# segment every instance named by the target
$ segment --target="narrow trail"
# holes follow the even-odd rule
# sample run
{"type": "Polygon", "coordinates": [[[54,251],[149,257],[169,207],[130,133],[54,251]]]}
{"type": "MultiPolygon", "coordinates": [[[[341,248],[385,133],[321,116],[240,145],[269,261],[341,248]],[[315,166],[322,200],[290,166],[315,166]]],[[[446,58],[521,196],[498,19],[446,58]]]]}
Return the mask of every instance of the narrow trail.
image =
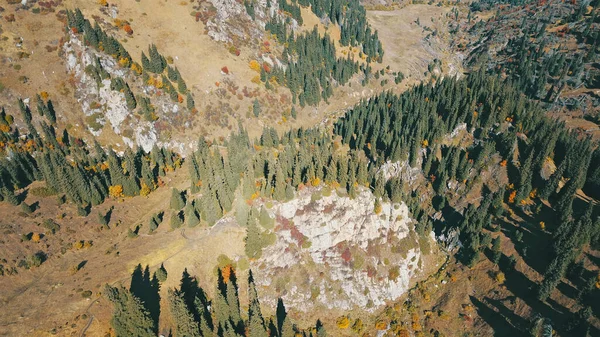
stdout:
{"type": "MultiPolygon", "coordinates": [[[[93,315],[91,315],[86,325],[82,330],[80,334],[80,337],[82,337],[86,334],[85,333],[87,330],[91,325],[95,316],[93,315]]],[[[98,298],[94,300],[85,308],[84,314],[87,314],[89,310],[94,304],[100,300],[100,298],[98,298]]]]}

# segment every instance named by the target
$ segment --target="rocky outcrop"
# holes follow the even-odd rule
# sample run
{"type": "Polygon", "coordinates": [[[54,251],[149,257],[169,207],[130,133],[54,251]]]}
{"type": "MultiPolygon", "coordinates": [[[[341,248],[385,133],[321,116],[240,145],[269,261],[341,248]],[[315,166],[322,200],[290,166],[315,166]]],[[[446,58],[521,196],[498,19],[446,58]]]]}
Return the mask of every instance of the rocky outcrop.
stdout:
{"type": "Polygon", "coordinates": [[[265,248],[260,259],[251,262],[257,283],[263,287],[263,300],[275,304],[277,297],[282,297],[287,305],[301,311],[311,310],[315,306],[322,306],[326,308],[347,310],[357,308],[372,311],[391,300],[395,300],[407,291],[412,279],[422,271],[423,254],[429,254],[429,248],[422,249],[421,243],[426,241],[428,246],[433,243],[431,238],[419,239],[414,230],[413,221],[405,204],[382,203],[375,213],[374,204],[375,198],[368,189],[364,189],[353,199],[325,188],[319,189],[302,189],[296,198],[288,202],[274,205],[268,212],[276,220],[275,231],[277,238],[274,244],[265,248]]]}
{"type": "Polygon", "coordinates": [[[81,105],[85,118],[88,130],[95,136],[99,136],[104,130],[106,126],[110,127],[115,134],[121,136],[123,142],[131,147],[138,145],[146,151],[150,151],[154,145],[165,146],[179,149],[183,145],[175,143],[164,144],[158,141],[158,132],[153,122],[146,121],[142,116],[128,109],[124,93],[111,89],[111,79],[104,79],[99,83],[85,71],[86,67],[94,65],[97,57],[104,70],[109,73],[111,78],[121,77],[130,85],[132,89],[137,88],[146,95],[154,97],[153,103],[157,109],[156,113],[163,118],[169,118],[178,114],[181,110],[179,105],[171,101],[167,95],[157,96],[155,87],[143,85],[140,78],[132,74],[130,70],[119,66],[113,58],[84,45],[77,35],[70,33],[68,41],[64,44],[63,49],[67,71],[74,76],[75,96],[81,105]]]}

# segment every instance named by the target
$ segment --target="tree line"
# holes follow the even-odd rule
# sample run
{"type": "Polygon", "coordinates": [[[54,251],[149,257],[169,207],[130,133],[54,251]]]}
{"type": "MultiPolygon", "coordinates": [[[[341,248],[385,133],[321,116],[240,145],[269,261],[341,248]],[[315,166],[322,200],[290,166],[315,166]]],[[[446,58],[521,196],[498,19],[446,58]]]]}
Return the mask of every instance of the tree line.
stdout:
{"type": "MultiPolygon", "coordinates": [[[[146,195],[158,187],[160,177],[180,166],[183,161],[180,155],[164,148],[154,147],[149,153],[139,149],[127,148],[122,156],[117,155],[111,148],[105,150],[95,141],[91,147],[81,139],[74,137],[65,129],[59,132],[52,124],[48,124],[43,120],[39,120],[39,127],[34,126],[31,110],[23,101],[19,100],[20,112],[29,132],[23,133],[14,125],[13,118],[2,110],[1,117],[9,128],[0,132],[3,156],[0,160],[0,197],[14,204],[20,203],[20,196],[15,194],[18,189],[25,188],[34,181],[46,181],[46,195],[62,195],[79,207],[80,214],[87,215],[91,206],[101,204],[107,197],[146,195]]],[[[38,111],[47,111],[43,114],[52,121],[53,106],[50,100],[46,102],[38,99],[38,111]]]]}
{"type": "Polygon", "coordinates": [[[148,266],[144,269],[138,264],[132,275],[130,287],[105,285],[105,295],[114,305],[111,323],[116,336],[156,336],[159,332],[159,317],[170,312],[170,325],[164,328],[172,332],[173,336],[190,337],[212,336],[227,337],[241,336],[262,337],[327,336],[326,331],[321,322],[317,321],[314,327],[300,329],[289,316],[282,300],[279,298],[274,317],[269,317],[263,315],[258,294],[251,270],[248,274],[248,299],[247,310],[243,310],[239,298],[238,275],[230,264],[217,269],[217,282],[212,300],[195,278],[188,273],[187,269],[183,272],[179,287],[167,291],[167,309],[160,306],[160,287],[169,275],[162,265],[151,277],[148,266]]]}

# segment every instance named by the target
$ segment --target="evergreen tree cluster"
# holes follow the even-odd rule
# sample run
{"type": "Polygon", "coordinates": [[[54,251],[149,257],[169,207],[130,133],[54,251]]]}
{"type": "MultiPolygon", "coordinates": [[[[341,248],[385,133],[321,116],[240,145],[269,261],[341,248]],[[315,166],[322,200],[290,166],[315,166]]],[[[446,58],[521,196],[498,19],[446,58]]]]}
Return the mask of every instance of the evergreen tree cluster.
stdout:
{"type": "MultiPolygon", "coordinates": [[[[297,0],[291,0],[290,2],[286,1],[278,1],[279,7],[279,9],[293,18],[299,24],[297,25],[302,25],[303,23],[303,19],[301,15],[301,9],[297,0]]],[[[268,7],[269,9],[270,5],[268,2],[268,7]]]]}
{"type": "MultiPolygon", "coordinates": [[[[485,25],[477,24],[472,28],[472,32],[486,37],[481,46],[473,55],[471,65],[488,67],[491,72],[508,75],[512,79],[513,83],[530,97],[550,103],[555,102],[563,91],[581,87],[598,88],[598,79],[600,74],[593,65],[597,58],[600,41],[600,28],[597,18],[600,12],[597,1],[589,14],[585,16],[589,3],[567,3],[552,1],[527,5],[534,7],[530,9],[544,15],[520,15],[520,11],[508,8],[499,12],[497,20],[503,26],[497,24],[485,25]],[[491,60],[486,57],[487,51],[503,39],[507,39],[507,44],[496,53],[491,60]],[[546,30],[557,21],[569,25],[568,31],[554,32],[546,30]],[[508,33],[504,27],[505,22],[521,22],[508,33]],[[567,36],[578,41],[577,48],[568,47],[567,36]],[[550,47],[558,44],[558,48],[550,47]]],[[[513,5],[521,5],[519,1],[512,1],[513,5]]],[[[579,108],[571,105],[570,108],[579,108]]]]}
{"type": "Polygon", "coordinates": [[[218,149],[210,147],[205,139],[200,139],[197,150],[190,156],[188,165],[191,181],[191,193],[201,192],[201,196],[196,202],[200,216],[211,225],[215,223],[221,217],[223,213],[231,210],[234,198],[234,193],[239,184],[241,174],[245,171],[248,160],[250,143],[246,131],[241,129],[238,133],[232,134],[226,146],[228,150],[229,157],[223,156],[218,149]]]}
{"type": "Polygon", "coordinates": [[[341,30],[341,44],[345,46],[362,46],[362,52],[367,55],[368,63],[373,60],[381,62],[383,57],[384,52],[381,43],[378,38],[378,33],[372,29],[368,23],[366,16],[366,11],[358,0],[298,0],[299,4],[306,7],[310,5],[311,10],[320,18],[328,17],[332,23],[339,25],[341,30]]]}
{"type": "Polygon", "coordinates": [[[167,62],[164,56],[159,53],[156,45],[153,44],[149,46],[148,51],[149,59],[143,51],[141,57],[142,62],[142,66],[144,70],[156,74],[160,74],[164,71],[167,66],[167,62]]]}
{"type": "MultiPolygon", "coordinates": [[[[92,27],[89,20],[85,19],[81,12],[78,8],[73,11],[67,9],[67,26],[76,33],[83,33],[84,42],[98,50],[106,53],[116,59],[122,65],[126,67],[132,67],[134,64],[130,55],[118,40],[106,34],[97,23],[92,27]]],[[[149,79],[148,73],[159,74],[161,78],[162,87],[169,95],[174,102],[178,102],[179,98],[178,94],[187,95],[187,105],[190,110],[194,108],[194,101],[188,91],[187,86],[178,69],[168,66],[166,58],[158,52],[157,46],[153,44],[148,47],[148,56],[142,51],[141,59],[144,82],[149,79]],[[165,69],[167,69],[168,77],[162,75],[165,69]]],[[[114,79],[110,86],[114,90],[119,91],[124,93],[127,105],[130,110],[134,110],[137,106],[137,101],[128,84],[121,79],[114,79]],[[124,82],[118,84],[113,88],[113,84],[115,80],[124,82]]],[[[110,74],[103,68],[98,57],[93,65],[88,65],[85,70],[87,74],[92,76],[99,85],[102,80],[111,78],[110,74]]],[[[149,114],[147,109],[143,109],[142,114],[149,120],[155,120],[151,112],[149,114]]]]}
{"type": "Polygon", "coordinates": [[[98,50],[103,51],[117,60],[126,65],[130,65],[132,61],[131,57],[127,51],[119,41],[113,37],[105,33],[100,27],[97,22],[92,26],[89,20],[85,19],[81,11],[78,8],[73,11],[71,10],[67,10],[67,27],[75,33],[79,33],[83,34],[84,42],[98,50]]]}
{"type": "MultiPolygon", "coordinates": [[[[0,132],[0,141],[13,145],[2,150],[6,155],[0,161],[0,189],[3,199],[12,200],[15,189],[22,188],[37,180],[44,180],[50,189],[66,196],[68,200],[84,208],[102,203],[110,194],[110,187],[119,186],[122,196],[138,195],[146,188],[149,192],[158,186],[158,177],[179,166],[181,161],[179,156],[168,150],[156,147],[147,153],[140,149],[132,150],[128,147],[123,156],[118,156],[112,149],[104,150],[98,143],[94,144],[93,151],[80,139],[72,137],[66,129],[58,134],[54,126],[49,125],[42,120],[39,123],[42,134],[38,133],[38,128],[34,127],[30,109],[23,102],[19,101],[21,112],[29,132],[23,136],[17,129],[0,132]]],[[[45,104],[37,102],[43,111],[53,111],[51,102],[45,104]]],[[[45,112],[47,117],[55,113],[45,112]]]]}
{"type": "MultiPolygon", "coordinates": [[[[407,160],[411,166],[420,168],[432,184],[435,194],[430,205],[426,202],[415,203],[411,195],[402,195],[418,222],[417,229],[425,227],[424,233],[431,229],[431,214],[437,210],[459,214],[459,221],[453,221],[459,230],[463,248],[460,254],[466,264],[473,265],[491,242],[491,237],[482,230],[491,228],[491,217],[502,215],[503,201],[521,206],[537,196],[550,200],[560,220],[557,232],[567,232],[565,239],[557,238],[555,253],[559,262],[552,263],[547,274],[548,280],[543,283],[543,294],[547,295],[555,286],[583,246],[598,239],[600,228],[589,211],[584,220],[573,220],[573,199],[578,189],[596,186],[598,170],[596,166],[589,164],[598,157],[597,144],[586,138],[578,137],[561,123],[546,117],[539,104],[526,98],[517,87],[499,77],[489,76],[480,70],[460,80],[445,80],[435,85],[420,85],[398,96],[390,93],[385,93],[360,103],[335,124],[334,130],[351,149],[363,150],[373,164],[380,165],[387,161],[407,160]],[[506,164],[511,186],[503,186],[495,193],[484,191],[483,200],[477,208],[471,204],[463,210],[452,210],[446,202],[450,196],[447,192],[448,181],[465,182],[468,186],[472,177],[477,177],[495,155],[506,164]],[[457,129],[462,124],[476,136],[476,142],[467,148],[442,145],[443,137],[457,129]],[[553,161],[558,167],[548,179],[541,176],[542,166],[553,161]],[[559,181],[567,179],[566,184],[558,191],[559,181]],[[517,152],[519,160],[512,160],[517,152]]],[[[385,195],[386,184],[391,187],[389,196],[392,201],[401,182],[379,182],[376,176],[374,192],[377,196],[385,195]]]]}
{"type": "Polygon", "coordinates": [[[326,332],[321,322],[317,321],[316,326],[301,330],[288,315],[282,300],[279,299],[274,316],[266,318],[263,314],[251,270],[248,275],[248,311],[242,310],[239,298],[239,290],[236,272],[231,265],[217,269],[218,277],[213,299],[209,298],[204,289],[200,287],[197,280],[188,273],[187,269],[183,272],[179,287],[167,290],[167,308],[160,308],[160,279],[166,279],[167,273],[163,266],[155,272],[151,279],[148,267],[143,270],[139,264],[133,273],[130,288],[105,286],[105,295],[114,305],[111,324],[117,337],[132,336],[157,336],[159,315],[170,314],[172,325],[169,329],[174,337],[197,337],[208,336],[231,337],[276,337],[313,336],[326,337],[326,332]]]}
{"type": "Polygon", "coordinates": [[[316,105],[321,101],[333,96],[333,87],[346,84],[358,70],[360,65],[351,58],[337,58],[334,44],[328,35],[321,37],[316,28],[309,32],[294,36],[293,32],[288,32],[285,24],[276,21],[272,21],[266,24],[266,29],[277,35],[279,41],[286,44],[283,53],[283,60],[287,63],[286,70],[276,67],[267,73],[263,68],[260,79],[268,84],[273,77],[278,83],[286,85],[291,90],[293,103],[299,102],[302,107],[306,105],[316,105]]]}

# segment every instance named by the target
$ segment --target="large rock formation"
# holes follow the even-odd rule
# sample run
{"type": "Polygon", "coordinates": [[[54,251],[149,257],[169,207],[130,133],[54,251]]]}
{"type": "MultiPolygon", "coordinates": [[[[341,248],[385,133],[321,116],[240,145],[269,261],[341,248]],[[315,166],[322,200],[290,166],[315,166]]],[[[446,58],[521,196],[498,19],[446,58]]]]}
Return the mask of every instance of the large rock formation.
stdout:
{"type": "Polygon", "coordinates": [[[265,248],[260,259],[253,261],[252,266],[258,284],[263,286],[264,301],[274,303],[278,297],[282,297],[287,305],[301,311],[312,310],[315,305],[331,309],[347,310],[357,308],[373,311],[387,301],[396,299],[407,291],[412,280],[423,271],[423,256],[437,249],[432,237],[420,238],[414,231],[414,222],[409,216],[409,210],[405,204],[382,203],[376,213],[374,205],[375,198],[369,190],[363,188],[354,199],[340,195],[325,188],[321,189],[308,188],[300,191],[293,201],[274,205],[268,212],[276,220],[275,231],[277,238],[274,244],[265,248]]]}

